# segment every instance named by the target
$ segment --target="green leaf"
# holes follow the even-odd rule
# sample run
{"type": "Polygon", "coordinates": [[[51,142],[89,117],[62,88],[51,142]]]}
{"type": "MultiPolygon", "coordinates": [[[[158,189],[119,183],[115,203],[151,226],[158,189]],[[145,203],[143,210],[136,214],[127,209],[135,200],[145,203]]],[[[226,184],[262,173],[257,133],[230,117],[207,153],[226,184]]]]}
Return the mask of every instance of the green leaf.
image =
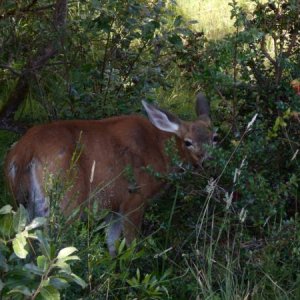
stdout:
{"type": "Polygon", "coordinates": [[[50,285],[55,287],[56,289],[60,290],[68,287],[69,286],[68,281],[66,278],[55,276],[53,276],[49,278],[50,280],[50,285]]]}
{"type": "Polygon", "coordinates": [[[168,39],[168,41],[172,44],[177,47],[181,47],[179,48],[183,47],[183,43],[182,40],[179,35],[175,34],[171,35],[168,39]]]}
{"type": "Polygon", "coordinates": [[[30,224],[25,227],[25,230],[29,230],[28,231],[45,225],[47,221],[47,219],[43,217],[38,217],[34,219],[30,224]]]}
{"type": "Polygon", "coordinates": [[[24,269],[32,273],[33,274],[40,276],[44,274],[43,273],[44,270],[39,268],[39,267],[32,263],[28,264],[26,264],[24,265],[24,269]]]}
{"type": "Polygon", "coordinates": [[[122,239],[122,240],[118,248],[118,254],[121,254],[124,250],[126,243],[125,239],[122,239]]]}
{"type": "MultiPolygon", "coordinates": [[[[29,298],[32,294],[28,287],[22,285],[18,285],[20,286],[17,286],[12,289],[7,293],[8,295],[13,294],[24,294],[22,295],[29,296],[29,298]]],[[[11,299],[13,299],[12,297],[11,299]]]]}
{"type": "Polygon", "coordinates": [[[51,286],[46,286],[41,289],[40,293],[43,299],[54,300],[59,300],[60,298],[60,294],[58,290],[55,287],[51,286]]]}
{"type": "Polygon", "coordinates": [[[36,235],[40,243],[40,247],[43,254],[45,256],[50,259],[50,246],[44,234],[41,230],[37,230],[36,233],[36,235]]]}
{"type": "Polygon", "coordinates": [[[79,285],[83,288],[85,288],[87,285],[84,280],[80,278],[80,277],[73,273],[72,272],[71,276],[73,280],[73,282],[74,282],[79,285]]]}
{"type": "Polygon", "coordinates": [[[12,212],[12,206],[10,205],[7,205],[3,206],[0,210],[0,215],[4,214],[8,214],[12,212]]]}
{"type": "Polygon", "coordinates": [[[53,267],[56,267],[69,274],[71,273],[71,270],[70,265],[61,260],[58,260],[54,265],[53,263],[53,267]]]}
{"type": "Polygon", "coordinates": [[[0,250],[0,270],[6,272],[7,272],[9,267],[7,263],[7,259],[6,258],[1,251],[3,250],[2,248],[4,247],[1,247],[0,250]]]}
{"type": "Polygon", "coordinates": [[[20,231],[24,230],[25,227],[27,223],[28,217],[28,213],[24,207],[25,206],[21,205],[20,206],[18,210],[14,216],[13,219],[13,227],[16,233],[20,232],[20,231]]]}
{"type": "Polygon", "coordinates": [[[176,17],[174,21],[174,26],[177,27],[181,25],[183,20],[183,17],[180,15],[176,16],[176,17]]]}
{"type": "Polygon", "coordinates": [[[68,256],[76,251],[79,251],[74,247],[67,247],[59,251],[58,255],[57,256],[58,259],[64,258],[68,257],[68,256]]]}
{"type": "Polygon", "coordinates": [[[43,255],[39,256],[37,258],[37,265],[40,269],[44,271],[47,270],[48,266],[49,266],[49,262],[47,258],[43,255]]]}
{"type": "Polygon", "coordinates": [[[13,234],[12,230],[13,222],[13,215],[11,214],[7,214],[0,217],[0,231],[3,236],[8,237],[12,235],[13,234]]]}
{"type": "Polygon", "coordinates": [[[13,249],[15,253],[19,258],[23,259],[27,257],[28,252],[25,248],[26,244],[27,246],[26,236],[26,232],[21,232],[23,233],[18,233],[15,238],[14,238],[12,243],[13,245],[13,249]]]}

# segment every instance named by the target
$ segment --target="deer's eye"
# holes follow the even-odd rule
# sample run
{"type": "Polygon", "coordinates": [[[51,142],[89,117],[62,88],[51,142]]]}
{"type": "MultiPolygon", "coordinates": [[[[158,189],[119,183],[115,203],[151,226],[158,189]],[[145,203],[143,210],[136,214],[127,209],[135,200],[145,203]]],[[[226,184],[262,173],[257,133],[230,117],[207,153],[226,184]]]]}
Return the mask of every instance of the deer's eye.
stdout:
{"type": "Polygon", "coordinates": [[[191,141],[189,140],[185,140],[184,142],[185,146],[189,148],[190,147],[193,145],[191,141]]]}

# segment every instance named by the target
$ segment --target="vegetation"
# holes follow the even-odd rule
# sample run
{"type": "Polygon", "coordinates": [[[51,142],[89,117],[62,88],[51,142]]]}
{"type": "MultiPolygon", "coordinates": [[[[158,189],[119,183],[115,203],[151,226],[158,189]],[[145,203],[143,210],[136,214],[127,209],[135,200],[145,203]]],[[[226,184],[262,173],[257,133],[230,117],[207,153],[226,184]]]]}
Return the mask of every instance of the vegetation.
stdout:
{"type": "MultiPolygon", "coordinates": [[[[129,248],[120,240],[117,258],[110,258],[104,241],[105,213],[96,213],[97,207],[87,210],[88,222],[76,221],[69,227],[55,204],[59,203],[60,193],[53,193],[53,206],[48,228],[42,230],[43,220],[37,220],[30,224],[26,223],[26,210],[22,207],[13,209],[6,204],[16,205],[10,197],[1,174],[0,217],[0,290],[2,299],[181,299],[300,299],[299,157],[300,107],[299,90],[300,68],[300,5],[298,0],[240,1],[217,1],[221,7],[228,2],[231,20],[230,28],[221,34],[193,25],[192,19],[199,16],[181,15],[186,9],[164,1],[131,0],[71,1],[14,1],[6,0],[0,7],[1,44],[0,61],[0,129],[0,158],[28,125],[55,119],[90,119],[140,112],[140,100],[157,101],[187,119],[194,118],[191,114],[194,96],[198,90],[205,91],[210,100],[213,120],[219,139],[218,147],[208,149],[213,159],[206,162],[204,171],[198,172],[188,167],[179,174],[170,174],[166,180],[171,184],[170,190],[157,201],[153,202],[147,211],[142,237],[129,248]]],[[[209,18],[209,12],[202,13],[199,5],[199,15],[204,19],[209,18]]],[[[218,14],[214,24],[222,24],[218,14]]],[[[179,163],[175,154],[173,163],[179,163]]]]}

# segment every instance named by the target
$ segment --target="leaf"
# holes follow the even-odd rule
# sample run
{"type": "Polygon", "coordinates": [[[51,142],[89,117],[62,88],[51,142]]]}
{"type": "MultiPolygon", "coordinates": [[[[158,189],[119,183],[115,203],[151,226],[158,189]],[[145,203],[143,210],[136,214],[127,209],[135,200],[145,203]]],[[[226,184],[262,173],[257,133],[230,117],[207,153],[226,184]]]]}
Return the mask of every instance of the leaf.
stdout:
{"type": "Polygon", "coordinates": [[[51,286],[46,286],[41,289],[40,293],[43,298],[44,299],[55,300],[59,300],[60,298],[60,294],[58,290],[55,287],[51,286]]]}
{"type": "Polygon", "coordinates": [[[9,267],[8,266],[6,257],[5,257],[1,251],[3,250],[2,248],[4,247],[1,247],[0,250],[0,270],[6,272],[7,272],[9,267]]]}
{"type": "MultiPolygon", "coordinates": [[[[29,298],[32,294],[28,287],[22,285],[18,285],[20,286],[17,286],[12,289],[7,293],[8,295],[11,294],[22,294],[26,296],[29,296],[29,298]]],[[[12,297],[11,299],[13,299],[12,297]]]]}
{"type": "Polygon", "coordinates": [[[37,258],[37,265],[40,269],[44,271],[47,270],[48,266],[49,266],[49,262],[47,258],[43,255],[39,256],[37,258]]]}
{"type": "Polygon", "coordinates": [[[25,227],[25,230],[29,230],[28,231],[45,225],[47,221],[47,219],[43,217],[38,217],[34,219],[30,224],[25,227]]]}
{"type": "Polygon", "coordinates": [[[183,17],[180,15],[176,16],[176,17],[174,21],[174,26],[177,27],[181,25],[183,20],[183,17]]]}
{"type": "Polygon", "coordinates": [[[37,230],[36,233],[36,235],[40,243],[40,247],[42,252],[44,256],[50,259],[50,246],[44,234],[41,230],[37,230]]]}
{"type": "Polygon", "coordinates": [[[71,273],[71,269],[69,265],[70,264],[68,264],[63,261],[59,261],[61,260],[57,261],[54,265],[53,263],[53,267],[56,267],[69,274],[71,273]]]}
{"type": "Polygon", "coordinates": [[[57,259],[59,259],[68,257],[68,256],[76,251],[79,251],[74,247],[67,247],[59,251],[58,256],[57,254],[57,259]]]}
{"type": "Polygon", "coordinates": [[[59,290],[62,289],[67,288],[69,286],[68,281],[68,280],[62,277],[53,276],[49,278],[50,280],[50,285],[55,287],[55,288],[59,290]]]}
{"type": "Polygon", "coordinates": [[[28,252],[25,248],[25,247],[27,244],[26,238],[25,235],[26,232],[21,232],[23,233],[18,233],[15,238],[14,238],[12,243],[13,245],[13,249],[15,253],[19,258],[23,259],[27,257],[28,252]]]}
{"type": "Polygon", "coordinates": [[[14,216],[13,219],[13,227],[16,233],[20,232],[20,231],[24,230],[25,227],[27,223],[28,217],[28,213],[26,209],[25,209],[23,205],[20,205],[19,209],[18,210],[14,216]]]}
{"type": "Polygon", "coordinates": [[[0,292],[1,292],[4,286],[4,284],[0,278],[0,292]]]}
{"type": "Polygon", "coordinates": [[[76,255],[72,256],[69,256],[65,258],[57,260],[59,261],[66,262],[70,260],[79,260],[81,259],[77,256],[76,255]]]}
{"type": "Polygon", "coordinates": [[[73,273],[72,272],[71,276],[74,282],[79,285],[83,288],[85,288],[87,285],[84,280],[80,278],[80,277],[73,273]]]}
{"type": "Polygon", "coordinates": [[[169,38],[168,36],[168,41],[175,46],[178,47],[182,48],[183,47],[183,43],[182,40],[179,35],[175,34],[171,35],[169,38]]]}
{"type": "Polygon", "coordinates": [[[25,264],[24,267],[24,269],[32,273],[33,274],[40,276],[44,274],[43,273],[44,270],[39,268],[39,267],[32,263],[28,263],[30,264],[25,264]]]}
{"type": "Polygon", "coordinates": [[[13,234],[12,230],[13,222],[13,215],[11,214],[8,214],[1,216],[0,221],[0,231],[3,236],[8,237],[12,235],[13,234]]]}
{"type": "Polygon", "coordinates": [[[124,250],[126,243],[125,239],[122,239],[122,240],[118,248],[118,254],[121,254],[124,250]]]}
{"type": "Polygon", "coordinates": [[[0,210],[0,215],[3,214],[8,214],[12,212],[12,206],[10,205],[7,205],[3,206],[0,210]]]}

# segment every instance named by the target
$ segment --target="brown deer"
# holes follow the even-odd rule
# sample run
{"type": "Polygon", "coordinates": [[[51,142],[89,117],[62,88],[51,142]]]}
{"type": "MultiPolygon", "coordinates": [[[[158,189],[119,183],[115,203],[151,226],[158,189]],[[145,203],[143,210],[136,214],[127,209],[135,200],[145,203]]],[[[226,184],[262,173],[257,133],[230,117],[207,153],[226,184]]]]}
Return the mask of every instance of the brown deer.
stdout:
{"type": "Polygon", "coordinates": [[[147,201],[161,190],[164,183],[150,174],[146,169],[149,165],[154,171],[164,174],[171,170],[170,160],[165,151],[166,143],[170,138],[175,137],[177,150],[182,160],[199,166],[206,157],[205,144],[212,144],[213,134],[209,113],[209,104],[203,94],[198,94],[196,101],[197,120],[192,122],[184,122],[174,115],[143,101],[143,105],[150,119],[137,115],[113,117],[101,120],[56,121],[51,123],[32,127],[12,148],[6,157],[5,166],[5,172],[9,186],[16,201],[27,207],[31,218],[49,215],[49,199],[45,182],[49,174],[65,180],[72,176],[72,184],[66,191],[61,201],[60,206],[65,216],[69,216],[76,207],[86,205],[88,198],[98,202],[100,208],[110,210],[109,224],[107,232],[107,243],[111,256],[116,254],[115,243],[122,231],[128,245],[136,238],[141,226],[142,219],[147,201]],[[70,167],[75,151],[79,151],[74,170],[70,173],[70,167]],[[124,170],[130,167],[133,178],[128,178],[124,170]]]}

